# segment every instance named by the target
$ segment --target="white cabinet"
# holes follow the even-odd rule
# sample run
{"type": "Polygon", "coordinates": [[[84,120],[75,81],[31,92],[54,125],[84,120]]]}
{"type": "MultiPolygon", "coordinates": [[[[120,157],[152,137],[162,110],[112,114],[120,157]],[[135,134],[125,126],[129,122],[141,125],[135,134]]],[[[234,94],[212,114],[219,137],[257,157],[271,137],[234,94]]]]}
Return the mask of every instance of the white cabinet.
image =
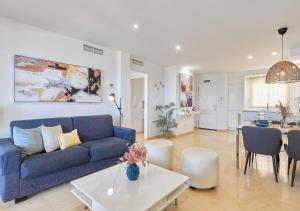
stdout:
{"type": "Polygon", "coordinates": [[[201,112],[199,116],[199,126],[200,128],[211,129],[216,130],[217,128],[217,117],[216,112],[212,113],[203,113],[201,112]]]}
{"type": "Polygon", "coordinates": [[[192,113],[186,114],[179,114],[179,112],[177,112],[177,119],[176,119],[178,124],[176,129],[175,131],[175,135],[180,135],[195,131],[194,130],[194,118],[198,115],[194,112],[190,111],[192,113]]]}

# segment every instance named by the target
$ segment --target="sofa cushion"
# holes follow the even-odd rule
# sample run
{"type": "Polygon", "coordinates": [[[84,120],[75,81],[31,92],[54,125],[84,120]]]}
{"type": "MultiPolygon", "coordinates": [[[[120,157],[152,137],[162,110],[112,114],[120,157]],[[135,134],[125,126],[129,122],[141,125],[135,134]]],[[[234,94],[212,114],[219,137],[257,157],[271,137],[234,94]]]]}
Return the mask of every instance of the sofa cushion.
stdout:
{"type": "Polygon", "coordinates": [[[76,147],[69,148],[64,150],[60,150],[47,153],[43,153],[31,156],[29,156],[22,162],[21,167],[21,178],[24,179],[37,177],[48,174],[53,173],[65,169],[89,162],[90,159],[89,154],[89,150],[85,147],[76,146],[76,147]]]}
{"type": "Polygon", "coordinates": [[[58,125],[53,127],[49,127],[42,125],[41,128],[42,135],[43,139],[44,147],[46,152],[51,152],[56,150],[59,148],[59,144],[58,139],[59,135],[63,133],[61,125],[58,125]]]}
{"type": "Polygon", "coordinates": [[[64,150],[71,147],[81,144],[81,142],[78,135],[77,129],[73,130],[72,132],[68,133],[64,133],[60,134],[58,140],[59,138],[59,145],[61,150],[64,150]]]}
{"type": "Polygon", "coordinates": [[[23,157],[39,153],[44,151],[44,147],[43,140],[40,127],[36,128],[28,129],[23,129],[18,127],[14,127],[13,132],[14,143],[20,150],[21,148],[22,157],[23,157]]]}
{"type": "Polygon", "coordinates": [[[42,126],[42,125],[51,127],[55,126],[60,125],[62,126],[63,132],[69,132],[73,130],[73,126],[72,119],[70,118],[49,118],[45,119],[41,119],[25,120],[13,121],[10,123],[11,131],[11,137],[12,137],[14,127],[18,127],[24,129],[36,128],[42,126]]]}
{"type": "Polygon", "coordinates": [[[100,115],[96,116],[90,116],[72,117],[73,121],[74,129],[77,129],[81,142],[86,142],[98,140],[107,138],[115,136],[114,135],[114,130],[112,120],[112,116],[110,115],[100,115]]]}
{"type": "Polygon", "coordinates": [[[90,149],[90,153],[91,161],[97,161],[108,158],[118,155],[123,155],[128,149],[128,145],[132,143],[132,142],[127,140],[115,137],[111,137],[109,138],[96,141],[87,142],[80,145],[90,149]]]}

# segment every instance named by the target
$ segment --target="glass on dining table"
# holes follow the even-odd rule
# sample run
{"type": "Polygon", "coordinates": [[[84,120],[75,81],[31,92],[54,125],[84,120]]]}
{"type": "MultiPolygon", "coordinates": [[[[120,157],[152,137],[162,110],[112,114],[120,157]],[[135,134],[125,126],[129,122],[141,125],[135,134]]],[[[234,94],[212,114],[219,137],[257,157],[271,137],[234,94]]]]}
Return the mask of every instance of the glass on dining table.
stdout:
{"type": "Polygon", "coordinates": [[[269,116],[266,118],[270,126],[272,125],[273,118],[270,116],[269,116]]]}

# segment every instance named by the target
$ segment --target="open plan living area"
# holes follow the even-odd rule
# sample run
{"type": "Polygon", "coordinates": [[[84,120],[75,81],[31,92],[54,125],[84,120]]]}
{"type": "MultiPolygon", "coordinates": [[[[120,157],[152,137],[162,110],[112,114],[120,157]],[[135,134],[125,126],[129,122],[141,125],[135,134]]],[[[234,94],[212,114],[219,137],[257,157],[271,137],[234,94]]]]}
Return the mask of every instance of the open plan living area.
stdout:
{"type": "Polygon", "coordinates": [[[300,0],[163,0],[159,1],[135,0],[43,0],[0,0],[0,211],[218,211],[300,211],[300,158],[300,0]]]}

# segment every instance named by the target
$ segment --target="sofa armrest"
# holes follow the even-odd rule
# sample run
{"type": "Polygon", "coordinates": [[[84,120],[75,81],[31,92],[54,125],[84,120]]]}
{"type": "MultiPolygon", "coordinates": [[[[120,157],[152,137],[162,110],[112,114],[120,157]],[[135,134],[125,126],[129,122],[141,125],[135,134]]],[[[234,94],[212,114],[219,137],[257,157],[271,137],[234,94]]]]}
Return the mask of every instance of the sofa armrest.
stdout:
{"type": "Polygon", "coordinates": [[[114,133],[115,137],[117,137],[125,139],[130,141],[135,142],[136,138],[136,131],[133,129],[121,127],[114,126],[114,133]]]}
{"type": "Polygon", "coordinates": [[[13,143],[10,139],[6,138],[7,139],[0,139],[0,176],[8,175],[20,171],[21,159],[21,152],[13,143]]]}

